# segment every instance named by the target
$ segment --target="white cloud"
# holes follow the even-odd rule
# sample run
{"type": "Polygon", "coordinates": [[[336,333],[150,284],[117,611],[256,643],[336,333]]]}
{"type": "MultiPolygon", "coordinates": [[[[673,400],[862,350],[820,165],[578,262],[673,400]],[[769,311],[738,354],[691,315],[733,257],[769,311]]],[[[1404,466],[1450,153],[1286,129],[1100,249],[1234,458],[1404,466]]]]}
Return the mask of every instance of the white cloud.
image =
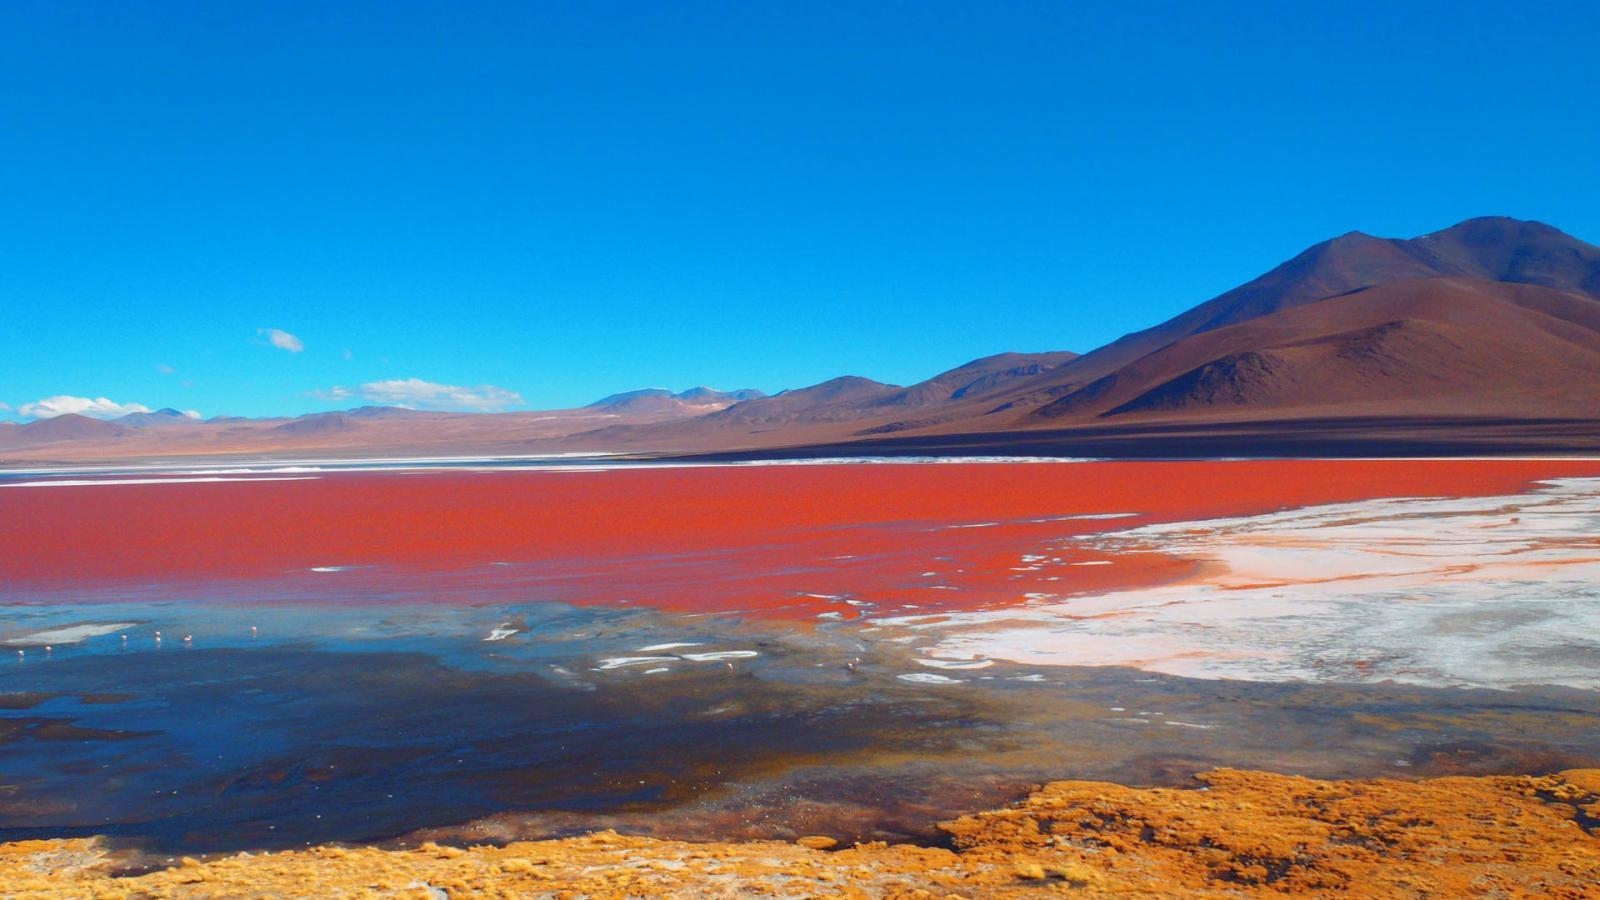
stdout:
{"type": "Polygon", "coordinates": [[[184,410],[182,414],[187,418],[194,420],[199,420],[203,417],[199,411],[191,409],[192,410],[184,410]]]}
{"type": "Polygon", "coordinates": [[[428,410],[490,412],[521,404],[525,402],[518,393],[491,385],[469,387],[434,383],[415,378],[371,382],[352,389],[340,386],[313,393],[317,398],[333,401],[344,401],[358,398],[370,403],[428,410]]]}
{"type": "Polygon", "coordinates": [[[266,339],[273,346],[295,354],[303,351],[304,345],[299,337],[277,328],[258,329],[258,334],[266,339]]]}
{"type": "Polygon", "coordinates": [[[9,411],[13,408],[9,404],[4,402],[0,402],[0,411],[9,411]]]}
{"type": "Polygon", "coordinates": [[[43,419],[71,413],[98,418],[113,418],[132,413],[147,413],[151,411],[149,407],[136,403],[121,404],[104,397],[92,398],[57,395],[22,405],[18,410],[21,415],[43,419]]]}
{"type": "Polygon", "coordinates": [[[165,375],[174,375],[176,370],[170,365],[163,363],[159,363],[154,367],[158,373],[165,375]]]}

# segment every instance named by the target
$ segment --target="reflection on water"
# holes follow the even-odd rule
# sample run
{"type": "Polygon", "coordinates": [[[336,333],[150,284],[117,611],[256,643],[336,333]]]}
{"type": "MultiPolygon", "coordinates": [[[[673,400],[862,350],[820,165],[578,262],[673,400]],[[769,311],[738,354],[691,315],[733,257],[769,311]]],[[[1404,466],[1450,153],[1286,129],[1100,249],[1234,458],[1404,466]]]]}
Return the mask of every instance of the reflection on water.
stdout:
{"type": "Polygon", "coordinates": [[[847,839],[935,839],[934,821],[1005,801],[1046,778],[1096,778],[1139,784],[1184,782],[1193,772],[1221,764],[1330,777],[1547,770],[1600,762],[1600,701],[1593,692],[1558,689],[1495,692],[1383,685],[1335,686],[1192,680],[1124,669],[1013,665],[928,669],[892,631],[872,632],[857,622],[825,623],[814,630],[714,616],[577,608],[551,603],[467,606],[438,603],[425,578],[381,604],[333,591],[294,602],[263,596],[6,607],[4,634],[23,654],[0,660],[0,839],[106,833],[157,852],[196,852],[429,836],[479,840],[568,833],[602,827],[691,838],[780,837],[819,832],[847,839]]]}

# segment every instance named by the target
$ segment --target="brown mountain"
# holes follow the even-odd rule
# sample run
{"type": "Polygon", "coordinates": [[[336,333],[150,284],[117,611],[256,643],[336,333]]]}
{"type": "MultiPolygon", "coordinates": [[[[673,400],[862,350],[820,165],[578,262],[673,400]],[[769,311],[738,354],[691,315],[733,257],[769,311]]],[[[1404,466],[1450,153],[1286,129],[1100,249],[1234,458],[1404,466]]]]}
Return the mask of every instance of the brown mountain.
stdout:
{"type": "Polygon", "coordinates": [[[197,419],[192,419],[178,410],[170,408],[163,408],[153,412],[133,413],[126,414],[115,419],[115,423],[124,427],[135,428],[165,427],[171,425],[187,425],[195,423],[197,419]]]}
{"type": "Polygon", "coordinates": [[[898,390],[898,386],[885,384],[857,376],[842,376],[810,387],[784,391],[772,396],[744,401],[702,418],[706,424],[736,423],[769,426],[782,426],[803,423],[851,420],[860,417],[862,408],[881,401],[898,390]]]}
{"type": "MultiPolygon", "coordinates": [[[[1600,446],[1600,249],[1540,223],[1485,217],[1414,239],[1385,239],[1354,232],[1317,245],[1259,277],[1168,320],[1079,357],[990,356],[918,385],[833,411],[826,421],[791,419],[787,430],[742,436],[768,446],[821,444],[851,452],[982,446],[993,451],[1025,443],[1037,452],[1117,429],[1145,438],[1225,422],[1238,434],[1304,430],[1322,437],[1387,433],[1491,430],[1500,437],[1518,434],[1517,421],[1561,420],[1562,441],[1576,433],[1581,446],[1600,446]]],[[[674,450],[694,445],[690,433],[710,423],[694,420],[639,442],[674,450]]],[[[701,446],[715,450],[728,434],[700,433],[701,446]]]]}
{"type": "Polygon", "coordinates": [[[583,408],[615,414],[648,414],[673,416],[696,415],[725,408],[739,402],[766,397],[763,392],[753,389],[743,389],[732,391],[719,391],[702,386],[676,393],[660,388],[638,390],[610,395],[583,408]]]}
{"type": "Polygon", "coordinates": [[[1273,417],[1306,412],[1419,416],[1452,414],[1515,416],[1535,409],[1544,414],[1597,414],[1594,391],[1600,384],[1600,299],[1535,286],[1466,278],[1405,279],[1286,309],[1182,338],[1028,414],[1030,423],[1075,418],[1232,416],[1273,417]]]}
{"type": "Polygon", "coordinates": [[[1414,278],[1465,278],[1540,285],[1558,290],[1600,296],[1600,250],[1541,223],[1501,218],[1476,218],[1416,239],[1386,239],[1353,232],[1316,245],[1265,274],[1154,327],[1124,337],[1081,358],[1072,372],[1076,377],[1094,379],[1156,351],[1178,339],[1378,285],[1414,278]]]}
{"type": "Polygon", "coordinates": [[[1600,249],[1539,223],[1488,217],[1411,240],[1384,239],[1353,233],[1319,244],[1270,272],[1150,329],[1124,337],[1063,367],[1055,384],[1041,384],[1009,401],[1013,409],[1037,406],[1018,425],[1163,410],[1183,414],[1260,409],[1313,411],[1324,406],[1352,404],[1375,413],[1438,414],[1509,412],[1580,413],[1585,374],[1594,372],[1595,311],[1600,308],[1600,249]]]}
{"type": "Polygon", "coordinates": [[[782,393],[647,390],[615,395],[580,409],[486,415],[366,409],[273,420],[214,420],[181,428],[131,428],[70,415],[0,430],[3,461],[273,455],[511,454],[573,451],[803,453],[1012,452],[1114,455],[1163,454],[1502,452],[1600,449],[1600,249],[1540,223],[1484,217],[1413,239],[1379,238],[1355,232],[1318,244],[1250,282],[1090,353],[1006,353],[979,359],[905,388],[850,375],[782,393]]]}
{"type": "Polygon", "coordinates": [[[993,396],[1023,381],[1055,370],[1079,357],[1068,350],[1046,353],[1003,353],[979,359],[935,376],[879,401],[877,406],[919,409],[960,401],[974,401],[993,396]]]}
{"type": "Polygon", "coordinates": [[[20,446],[78,441],[111,440],[126,435],[128,430],[116,424],[73,413],[69,413],[28,423],[15,429],[8,437],[13,446],[20,446]]]}

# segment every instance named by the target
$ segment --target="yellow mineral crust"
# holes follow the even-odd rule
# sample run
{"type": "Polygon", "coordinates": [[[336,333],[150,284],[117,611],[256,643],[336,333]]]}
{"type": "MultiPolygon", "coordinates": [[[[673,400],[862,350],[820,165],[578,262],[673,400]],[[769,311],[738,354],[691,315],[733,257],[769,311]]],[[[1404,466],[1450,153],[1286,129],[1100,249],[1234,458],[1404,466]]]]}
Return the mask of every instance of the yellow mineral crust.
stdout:
{"type": "Polygon", "coordinates": [[[0,897],[274,898],[279,897],[856,897],[1036,897],[1051,894],[1137,896],[1255,897],[1294,894],[1348,897],[1600,897],[1600,770],[1575,770],[1551,776],[1452,777],[1423,781],[1330,781],[1224,769],[1199,775],[1197,789],[1140,789],[1080,780],[1051,783],[1014,807],[946,822],[958,850],[870,844],[835,850],[813,849],[826,841],[697,844],[598,833],[579,838],[461,849],[428,843],[408,851],[334,847],[180,862],[165,870],[136,877],[115,877],[116,857],[100,839],[32,841],[0,845],[0,897]]]}

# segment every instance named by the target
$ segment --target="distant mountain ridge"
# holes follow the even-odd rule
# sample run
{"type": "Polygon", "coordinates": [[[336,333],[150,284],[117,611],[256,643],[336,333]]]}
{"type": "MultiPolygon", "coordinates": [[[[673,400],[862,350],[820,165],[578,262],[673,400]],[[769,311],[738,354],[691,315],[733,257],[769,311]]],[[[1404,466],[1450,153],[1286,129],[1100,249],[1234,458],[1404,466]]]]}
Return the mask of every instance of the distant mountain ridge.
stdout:
{"type": "Polygon", "coordinates": [[[117,423],[129,427],[137,428],[196,422],[197,418],[172,408],[162,408],[153,412],[133,413],[124,415],[113,420],[117,423]]]}
{"type": "Polygon", "coordinates": [[[33,421],[16,428],[14,434],[8,436],[14,441],[30,443],[50,443],[114,438],[126,433],[126,429],[116,423],[100,420],[74,413],[66,414],[33,421]]]}
{"type": "Polygon", "coordinates": [[[908,441],[945,434],[1012,433],[1091,427],[1110,421],[1179,422],[1261,418],[1277,422],[1320,417],[1508,419],[1538,415],[1600,422],[1600,249],[1542,223],[1480,217],[1414,239],[1389,239],[1354,232],[1317,244],[1255,279],[1156,325],[1086,354],[1002,354],[973,361],[905,389],[842,378],[697,419],[595,433],[595,446],[705,447],[838,445],[890,436],[908,441]]]}
{"type": "Polygon", "coordinates": [[[168,409],[107,422],[69,415],[0,430],[4,458],[146,454],[294,452],[316,448],[371,452],[772,452],[807,447],[982,446],[992,448],[1069,446],[1076,433],[1199,434],[1228,422],[1229,434],[1267,434],[1300,427],[1359,445],[1373,427],[1399,434],[1417,423],[1459,432],[1516,437],[1519,422],[1557,422],[1563,445],[1600,449],[1600,249],[1542,223],[1488,216],[1407,240],[1351,232],[1315,245],[1243,285],[1090,352],[1004,353],[983,357],[904,388],[852,375],[782,392],[648,389],[611,395],[579,409],[503,414],[439,413],[377,406],[277,420],[218,419],[170,429],[184,414],[168,409]]]}
{"type": "Polygon", "coordinates": [[[1147,330],[1130,334],[1085,356],[1078,366],[1082,373],[1104,374],[1176,340],[1312,302],[1403,279],[1453,277],[1538,285],[1556,290],[1600,296],[1600,250],[1545,224],[1498,217],[1470,219],[1454,226],[1413,239],[1378,238],[1354,231],[1311,247],[1263,275],[1147,330]]]}
{"type": "Polygon", "coordinates": [[[1119,339],[1069,365],[1054,397],[1028,415],[1034,420],[1186,410],[1260,408],[1269,393],[1274,408],[1384,402],[1418,405],[1432,397],[1440,408],[1514,411],[1530,400],[1581,413],[1555,390],[1562,377],[1583,377],[1594,370],[1593,315],[1600,297],[1600,250],[1541,223],[1481,217],[1414,239],[1382,239],[1354,232],[1314,246],[1260,277],[1154,327],[1119,339]],[[1524,335],[1516,353],[1501,352],[1493,346],[1529,329],[1551,337],[1550,343],[1524,335]],[[1490,358],[1501,363],[1493,378],[1479,370],[1490,358]]]}
{"type": "Polygon", "coordinates": [[[704,386],[699,386],[675,393],[666,389],[654,388],[638,390],[610,395],[587,405],[584,409],[604,410],[609,412],[681,409],[685,407],[712,407],[721,408],[744,401],[766,397],[764,393],[755,389],[743,389],[732,391],[720,391],[704,386]]]}

